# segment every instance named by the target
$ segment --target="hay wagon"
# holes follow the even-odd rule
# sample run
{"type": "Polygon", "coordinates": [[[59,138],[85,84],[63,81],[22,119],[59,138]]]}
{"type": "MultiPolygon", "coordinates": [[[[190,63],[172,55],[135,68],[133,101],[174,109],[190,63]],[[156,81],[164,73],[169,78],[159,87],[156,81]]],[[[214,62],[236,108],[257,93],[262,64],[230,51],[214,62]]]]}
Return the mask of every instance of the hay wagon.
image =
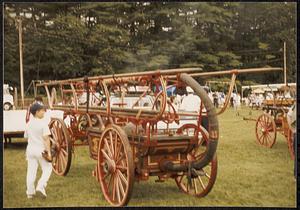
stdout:
{"type": "Polygon", "coordinates": [[[64,111],[64,119],[53,118],[49,125],[51,133],[51,146],[53,153],[53,169],[56,174],[63,176],[67,174],[70,168],[74,147],[78,145],[89,145],[90,157],[97,162],[93,174],[100,184],[104,197],[111,205],[118,206],[126,205],[130,198],[135,180],[147,180],[151,176],[158,177],[157,182],[162,182],[170,177],[184,193],[200,197],[207,195],[211,190],[215,182],[217,174],[217,156],[216,152],[219,134],[217,115],[224,112],[228,104],[237,73],[259,72],[281,70],[281,68],[237,70],[217,72],[196,72],[200,69],[190,68],[184,69],[163,70],[89,77],[40,83],[36,87],[42,87],[47,95],[49,108],[64,111]],[[205,91],[193,77],[206,77],[215,76],[221,74],[232,74],[232,80],[225,103],[224,107],[217,112],[205,91]],[[176,87],[179,91],[187,86],[191,87],[201,100],[198,111],[194,112],[187,110],[177,110],[167,93],[168,88],[176,87]]]}

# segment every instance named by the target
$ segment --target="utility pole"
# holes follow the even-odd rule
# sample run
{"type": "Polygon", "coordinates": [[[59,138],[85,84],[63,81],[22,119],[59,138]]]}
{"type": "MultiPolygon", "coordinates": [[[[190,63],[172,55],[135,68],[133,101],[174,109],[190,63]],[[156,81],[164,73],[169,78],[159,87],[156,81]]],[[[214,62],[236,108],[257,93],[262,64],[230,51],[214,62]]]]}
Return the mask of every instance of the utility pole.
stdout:
{"type": "Polygon", "coordinates": [[[20,17],[17,20],[18,25],[19,39],[19,48],[20,64],[20,77],[21,93],[21,106],[23,110],[24,107],[24,87],[23,70],[23,61],[22,44],[22,21],[20,17]]]}
{"type": "Polygon", "coordinates": [[[284,57],[284,82],[286,86],[287,84],[287,76],[286,61],[286,43],[284,40],[284,44],[283,42],[284,46],[283,45],[284,50],[283,48],[284,57]]]}

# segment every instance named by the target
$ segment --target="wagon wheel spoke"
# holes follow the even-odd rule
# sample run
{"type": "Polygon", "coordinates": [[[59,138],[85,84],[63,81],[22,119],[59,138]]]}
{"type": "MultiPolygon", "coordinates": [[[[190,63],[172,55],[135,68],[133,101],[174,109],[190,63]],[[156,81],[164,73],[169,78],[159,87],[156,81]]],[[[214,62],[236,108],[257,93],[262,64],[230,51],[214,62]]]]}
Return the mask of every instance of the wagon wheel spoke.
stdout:
{"type": "Polygon", "coordinates": [[[101,151],[107,161],[108,160],[111,164],[113,160],[111,160],[111,159],[107,153],[106,153],[104,149],[101,150],[101,151]]]}
{"type": "Polygon", "coordinates": [[[198,194],[198,188],[196,183],[196,179],[193,179],[194,186],[195,190],[195,193],[198,194]]]}
{"type": "Polygon", "coordinates": [[[111,157],[114,157],[114,145],[113,141],[112,132],[109,132],[109,136],[111,148],[111,153],[112,153],[111,157]]]}
{"type": "Polygon", "coordinates": [[[262,145],[262,139],[264,136],[262,133],[258,140],[262,145]]]}
{"type": "Polygon", "coordinates": [[[116,158],[118,154],[117,155],[118,143],[118,136],[116,132],[115,133],[115,139],[114,137],[115,141],[114,154],[114,158],[116,158]]]}
{"type": "Polygon", "coordinates": [[[200,176],[198,176],[198,179],[201,185],[202,189],[205,189],[205,186],[200,176]]]}
{"type": "Polygon", "coordinates": [[[57,155],[53,158],[56,160],[53,161],[54,165],[54,168],[57,168],[58,166],[58,159],[57,155]]]}
{"type": "Polygon", "coordinates": [[[263,137],[261,143],[263,145],[265,145],[265,139],[266,137],[263,133],[263,137]]]}
{"type": "Polygon", "coordinates": [[[57,140],[58,142],[60,145],[62,141],[62,137],[63,138],[61,133],[60,130],[59,125],[55,127],[56,131],[58,135],[57,137],[59,138],[57,140]]]}
{"type": "Polygon", "coordinates": [[[63,152],[66,157],[68,155],[66,150],[63,148],[61,148],[61,152],[63,152]]]}
{"type": "Polygon", "coordinates": [[[208,173],[205,172],[205,176],[209,179],[211,178],[209,174],[208,176],[208,173]]]}
{"type": "MultiPolygon", "coordinates": [[[[116,159],[119,155],[121,150],[121,146],[118,146],[117,145],[115,156],[114,158],[116,159]]],[[[118,141],[117,144],[118,145],[118,141]]]]}
{"type": "Polygon", "coordinates": [[[120,188],[121,196],[124,197],[125,193],[125,191],[122,183],[119,176],[118,175],[119,188],[120,188]]]}
{"type": "Polygon", "coordinates": [[[104,142],[107,150],[108,152],[108,156],[109,154],[110,159],[113,158],[113,155],[107,140],[107,138],[104,138],[104,142]]]}
{"type": "Polygon", "coordinates": [[[58,169],[57,167],[59,173],[60,171],[61,173],[61,168],[62,164],[61,159],[59,154],[57,157],[58,161],[58,165],[57,163],[58,169]]]}
{"type": "Polygon", "coordinates": [[[119,175],[121,179],[126,185],[127,186],[128,185],[128,181],[127,180],[123,173],[118,170],[119,175]]]}
{"type": "Polygon", "coordinates": [[[183,174],[180,178],[179,183],[181,183],[184,177],[184,176],[183,174]]]}
{"type": "Polygon", "coordinates": [[[63,159],[61,155],[59,155],[60,159],[60,171],[62,172],[65,166],[63,159]]]}
{"type": "Polygon", "coordinates": [[[116,165],[116,168],[121,170],[126,171],[127,169],[127,167],[122,165],[116,165]]]}
{"type": "Polygon", "coordinates": [[[264,127],[264,125],[262,121],[258,121],[260,125],[260,128],[264,127]]]}
{"type": "MultiPolygon", "coordinates": [[[[67,160],[64,154],[60,153],[61,158],[62,156],[62,160],[64,164],[64,166],[65,166],[67,162],[67,160]]],[[[61,149],[61,151],[62,151],[62,150],[61,149]]]]}
{"type": "Polygon", "coordinates": [[[266,132],[265,138],[266,136],[265,140],[266,138],[266,146],[270,146],[269,145],[271,142],[271,137],[268,132],[267,134],[266,132]]]}
{"type": "Polygon", "coordinates": [[[117,165],[121,160],[123,160],[124,156],[125,158],[125,153],[122,153],[122,154],[116,162],[117,165]]]}
{"type": "Polygon", "coordinates": [[[270,132],[270,131],[274,131],[273,130],[272,122],[271,124],[270,122],[266,128],[266,130],[270,132]]]}
{"type": "Polygon", "coordinates": [[[187,176],[186,177],[186,187],[188,193],[189,191],[189,180],[187,176]]]}
{"type": "Polygon", "coordinates": [[[112,200],[115,201],[116,185],[115,178],[115,173],[113,176],[113,181],[112,194],[112,200]]]}
{"type": "Polygon", "coordinates": [[[109,189],[110,186],[113,180],[113,175],[108,173],[110,176],[107,187],[109,189]]]}
{"type": "Polygon", "coordinates": [[[269,120],[264,114],[264,123],[265,127],[267,127],[269,120]]]}
{"type": "Polygon", "coordinates": [[[55,127],[53,127],[51,128],[52,134],[53,136],[56,141],[55,141],[57,144],[58,140],[58,136],[57,131],[55,127]]]}
{"type": "Polygon", "coordinates": [[[55,144],[56,143],[54,139],[51,137],[49,139],[51,143],[55,144]]]}
{"type": "Polygon", "coordinates": [[[118,177],[116,174],[116,187],[117,197],[119,204],[121,201],[120,191],[119,186],[118,177]]]}

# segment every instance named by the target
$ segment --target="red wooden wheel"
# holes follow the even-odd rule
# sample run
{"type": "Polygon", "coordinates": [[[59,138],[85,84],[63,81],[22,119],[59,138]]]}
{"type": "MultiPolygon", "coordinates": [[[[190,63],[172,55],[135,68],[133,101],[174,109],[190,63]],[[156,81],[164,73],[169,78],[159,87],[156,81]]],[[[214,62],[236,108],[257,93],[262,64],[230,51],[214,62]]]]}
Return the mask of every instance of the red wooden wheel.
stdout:
{"type": "Polygon", "coordinates": [[[72,157],[71,150],[72,146],[70,137],[69,132],[63,120],[55,118],[53,118],[50,123],[49,126],[51,134],[50,140],[51,142],[51,148],[53,152],[53,159],[52,163],[53,169],[56,174],[61,176],[65,176],[68,172],[70,168],[72,157]]]}
{"type": "Polygon", "coordinates": [[[295,158],[295,154],[294,145],[294,134],[291,129],[289,129],[287,139],[288,146],[291,157],[294,161],[295,158]]]}
{"type": "Polygon", "coordinates": [[[276,125],[274,120],[272,116],[268,114],[264,113],[265,114],[260,115],[257,120],[256,123],[256,138],[259,144],[270,148],[273,146],[276,140],[276,125]]]}
{"type": "MultiPolygon", "coordinates": [[[[207,195],[211,190],[216,180],[217,174],[217,156],[216,153],[211,162],[206,166],[200,170],[196,170],[197,176],[191,178],[192,189],[189,187],[188,180],[187,172],[183,172],[176,177],[175,181],[178,187],[185,193],[195,196],[199,197],[203,197],[207,195]]],[[[179,128],[177,132],[179,134],[198,135],[198,142],[197,147],[192,150],[187,156],[187,160],[198,160],[203,156],[206,149],[206,144],[205,144],[208,140],[209,135],[206,129],[201,126],[200,127],[198,132],[197,126],[193,124],[186,124],[179,128]]]]}
{"type": "Polygon", "coordinates": [[[98,150],[98,161],[97,165],[98,171],[98,179],[100,183],[103,194],[106,200],[111,204],[115,206],[123,206],[127,204],[130,198],[132,192],[134,181],[134,164],[133,159],[132,152],[127,136],[123,130],[119,126],[113,125],[109,125],[103,132],[99,143],[98,150]]]}

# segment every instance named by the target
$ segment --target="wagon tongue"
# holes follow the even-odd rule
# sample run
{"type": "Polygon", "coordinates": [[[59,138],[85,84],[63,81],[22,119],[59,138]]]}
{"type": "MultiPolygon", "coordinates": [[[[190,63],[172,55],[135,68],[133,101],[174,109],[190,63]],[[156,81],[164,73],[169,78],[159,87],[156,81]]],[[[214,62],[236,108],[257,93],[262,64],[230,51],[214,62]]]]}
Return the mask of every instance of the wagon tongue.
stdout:
{"type": "Polygon", "coordinates": [[[201,159],[190,162],[182,163],[178,164],[171,161],[167,160],[161,163],[160,167],[162,171],[180,172],[184,171],[186,172],[191,171],[195,171],[192,169],[197,169],[197,170],[201,169],[209,164],[212,160],[215,154],[217,147],[219,133],[219,129],[217,116],[215,108],[208,96],[205,90],[201,87],[197,81],[193,79],[190,75],[184,73],[180,75],[180,79],[187,85],[191,87],[194,91],[200,98],[204,105],[207,111],[209,128],[209,136],[206,149],[201,159]]]}

